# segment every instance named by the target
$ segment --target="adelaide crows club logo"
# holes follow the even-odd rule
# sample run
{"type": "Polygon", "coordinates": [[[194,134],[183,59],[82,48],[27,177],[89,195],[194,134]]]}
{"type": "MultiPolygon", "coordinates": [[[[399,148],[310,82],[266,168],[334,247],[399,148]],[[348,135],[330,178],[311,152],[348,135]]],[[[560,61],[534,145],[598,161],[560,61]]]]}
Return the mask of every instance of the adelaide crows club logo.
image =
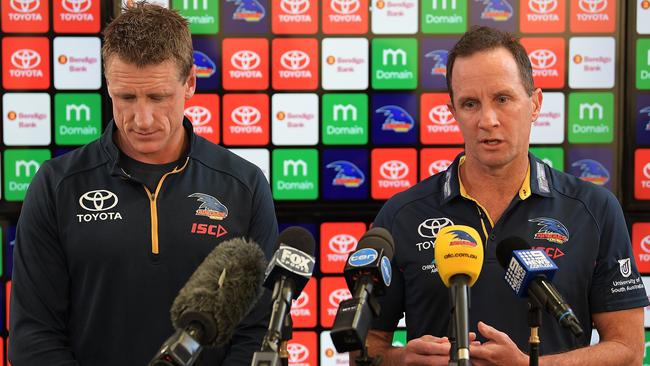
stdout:
{"type": "Polygon", "coordinates": [[[221,220],[225,219],[228,215],[228,210],[226,206],[222,204],[219,200],[212,196],[202,193],[194,193],[188,196],[189,197],[196,198],[201,204],[196,211],[196,216],[205,216],[211,219],[216,220],[221,220]]]}
{"type": "Polygon", "coordinates": [[[456,246],[460,245],[463,246],[476,247],[478,244],[476,240],[468,233],[462,230],[450,230],[449,232],[454,235],[448,246],[456,246]]]}
{"type": "Polygon", "coordinates": [[[573,163],[571,167],[577,168],[581,171],[578,176],[581,180],[593,183],[599,185],[605,185],[609,181],[610,177],[608,170],[599,162],[595,160],[589,159],[582,159],[573,163]]]}
{"type": "Polygon", "coordinates": [[[257,22],[264,18],[265,14],[265,9],[258,1],[254,0],[226,0],[229,2],[234,2],[238,6],[235,11],[233,15],[233,20],[243,20],[249,22],[257,22]]]}
{"type": "Polygon", "coordinates": [[[448,50],[435,50],[428,53],[423,57],[427,58],[431,58],[433,60],[434,64],[431,70],[431,75],[440,75],[446,78],[448,55],[448,50]]]}
{"type": "Polygon", "coordinates": [[[332,185],[337,186],[344,186],[348,188],[356,188],[362,185],[365,181],[365,176],[363,172],[356,165],[351,162],[342,160],[338,160],[328,164],[326,167],[327,168],[335,169],[337,173],[332,182],[332,185]]]}
{"type": "Polygon", "coordinates": [[[534,236],[534,239],[545,240],[554,243],[559,244],[563,244],[569,240],[569,231],[562,223],[557,220],[551,218],[541,217],[540,218],[528,219],[529,222],[537,223],[537,226],[541,227],[538,231],[534,236]]]}
{"type": "Polygon", "coordinates": [[[482,2],[485,7],[481,14],[481,19],[490,19],[496,21],[506,21],[513,16],[514,10],[512,6],[508,1],[504,0],[475,0],[478,2],[482,2]]]}
{"type": "Polygon", "coordinates": [[[216,71],[216,64],[204,53],[200,51],[194,50],[193,55],[194,63],[196,66],[197,78],[208,78],[212,76],[216,71]]]}
{"type": "Polygon", "coordinates": [[[412,116],[405,110],[402,107],[394,105],[387,105],[379,108],[374,112],[378,113],[382,113],[386,118],[382,126],[382,130],[391,130],[398,133],[402,133],[407,132],[412,129],[414,125],[414,121],[412,116]]]}

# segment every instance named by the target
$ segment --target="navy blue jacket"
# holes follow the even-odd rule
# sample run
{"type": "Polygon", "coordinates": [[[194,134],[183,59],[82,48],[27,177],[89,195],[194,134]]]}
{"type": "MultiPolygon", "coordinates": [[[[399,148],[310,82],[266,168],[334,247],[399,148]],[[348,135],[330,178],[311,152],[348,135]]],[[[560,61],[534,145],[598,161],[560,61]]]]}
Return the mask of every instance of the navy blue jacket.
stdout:
{"type": "MultiPolygon", "coordinates": [[[[257,166],[194,134],[188,120],[183,123],[190,140],[186,158],[174,170],[163,177],[153,193],[119,167],[120,152],[112,140],[116,126],[111,122],[100,139],[74,151],[44,163],[30,185],[19,219],[15,246],[11,302],[9,358],[14,366],[71,365],[103,366],[125,365],[142,366],[149,362],[166,338],[173,333],[169,310],[178,292],[207,254],[222,241],[242,236],[255,240],[270,259],[277,234],[277,224],[269,184],[257,166]],[[201,209],[196,193],[210,196],[221,202],[210,210],[201,209]]],[[[205,351],[199,365],[249,365],[254,351],[258,350],[268,324],[270,296],[268,292],[239,327],[228,347],[205,351]]]]}
{"type": "Polygon", "coordinates": [[[496,260],[496,246],[506,238],[517,235],[533,247],[545,250],[559,267],[553,282],[575,312],[585,331],[585,336],[577,339],[548,315],[544,315],[540,332],[542,354],[557,353],[588,345],[592,327],[592,314],[647,306],[648,302],[641,278],[636,268],[626,225],[620,205],[614,196],[607,190],[551,168],[531,154],[529,174],[520,189],[498,221],[494,223],[479,203],[465,193],[457,174],[461,156],[446,170],[391,198],[377,216],[373,225],[388,228],[395,240],[393,280],[385,296],[379,299],[382,306],[380,317],[374,321],[373,328],[392,332],[405,312],[408,340],[428,335],[449,336],[449,291],[440,279],[434,258],[435,239],[441,228],[450,225],[467,225],[478,230],[484,245],[484,263],[478,280],[471,289],[470,330],[477,333],[477,321],[482,321],[508,334],[521,350],[526,351],[528,345],[527,300],[517,297],[504,281],[504,270],[496,260]]]}

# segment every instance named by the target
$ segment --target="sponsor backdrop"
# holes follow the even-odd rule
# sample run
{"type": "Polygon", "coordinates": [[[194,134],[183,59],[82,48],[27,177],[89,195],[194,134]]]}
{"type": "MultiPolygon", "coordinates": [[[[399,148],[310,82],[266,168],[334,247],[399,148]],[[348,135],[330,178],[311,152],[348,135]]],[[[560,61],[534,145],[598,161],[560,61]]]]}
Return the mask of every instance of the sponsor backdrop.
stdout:
{"type": "MultiPolygon", "coordinates": [[[[636,261],[641,271],[650,275],[650,6],[650,1],[582,0],[173,0],[153,2],[177,9],[190,21],[199,80],[196,96],[187,103],[185,113],[200,136],[228,148],[259,166],[269,179],[282,228],[298,224],[310,230],[317,240],[318,270],[292,308],[295,334],[289,348],[292,365],[347,365],[347,355],[336,354],[328,333],[339,303],[351,295],[340,273],[346,260],[385,199],[446,168],[462,148],[463,140],[458,126],[448,110],[445,74],[448,50],[471,25],[487,25],[518,33],[530,56],[536,85],[545,90],[542,114],[531,130],[532,151],[552,166],[609,189],[622,199],[630,223],[636,261]]],[[[1,243],[0,270],[4,291],[0,291],[0,314],[7,314],[16,219],[30,181],[42,162],[98,138],[111,115],[100,58],[102,26],[124,5],[118,1],[78,0],[0,0],[2,125],[0,184],[1,243]]],[[[403,330],[396,333],[395,344],[404,345],[407,338],[403,330]]],[[[423,237],[422,248],[431,249],[432,241],[423,237]]],[[[6,342],[2,341],[0,360],[4,358],[6,342]]],[[[562,248],[553,248],[553,255],[562,255],[562,248]]],[[[424,227],[443,223],[426,221],[424,227]]],[[[6,340],[6,324],[0,334],[6,340]]]]}

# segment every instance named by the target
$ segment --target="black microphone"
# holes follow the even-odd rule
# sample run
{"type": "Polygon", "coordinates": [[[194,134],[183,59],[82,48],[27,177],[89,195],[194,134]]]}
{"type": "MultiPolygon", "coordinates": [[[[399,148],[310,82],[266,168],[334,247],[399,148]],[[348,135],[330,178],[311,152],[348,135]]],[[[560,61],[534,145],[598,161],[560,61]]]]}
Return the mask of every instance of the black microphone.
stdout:
{"type": "Polygon", "coordinates": [[[254,354],[252,365],[274,366],[280,364],[278,353],[283,336],[282,330],[291,307],[291,300],[297,299],[311,277],[315,264],[314,252],[315,248],[315,241],[310,232],[300,227],[294,226],[281,231],[277,240],[277,249],[267,267],[265,275],[264,286],[273,290],[272,297],[272,312],[267,332],[262,342],[261,351],[254,354]]]}
{"type": "Polygon", "coordinates": [[[264,271],[267,263],[264,254],[259,246],[242,238],[235,238],[221,243],[211,252],[197,268],[175,299],[171,308],[171,319],[176,332],[166,340],[148,366],[192,366],[198,358],[203,347],[221,346],[229,342],[237,326],[249,312],[261,296],[264,271]]]}
{"type": "Polygon", "coordinates": [[[384,295],[386,288],[391,284],[392,272],[391,263],[394,253],[394,243],[391,234],[384,228],[377,227],[369,230],[362,236],[355,251],[350,254],[344,270],[344,274],[348,287],[353,294],[352,298],[341,302],[338,309],[330,335],[336,349],[340,353],[363,349],[372,318],[380,314],[380,306],[375,297],[384,295]]]}
{"type": "Polygon", "coordinates": [[[506,271],[506,281],[516,294],[521,297],[529,296],[539,307],[544,309],[558,321],[562,327],[569,329],[577,338],[584,333],[579,321],[566,301],[547,277],[553,275],[557,267],[544,251],[531,249],[524,239],[516,237],[509,237],[500,242],[496,249],[496,255],[499,262],[506,271]]]}

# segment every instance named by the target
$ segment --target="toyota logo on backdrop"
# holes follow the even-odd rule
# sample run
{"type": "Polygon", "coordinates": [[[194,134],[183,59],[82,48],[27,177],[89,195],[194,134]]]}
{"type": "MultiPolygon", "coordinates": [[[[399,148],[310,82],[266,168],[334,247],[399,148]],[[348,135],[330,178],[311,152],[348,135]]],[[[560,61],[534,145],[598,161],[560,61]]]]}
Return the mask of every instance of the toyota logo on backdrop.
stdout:
{"type": "Polygon", "coordinates": [[[206,108],[201,106],[192,106],[185,109],[184,113],[191,121],[194,126],[201,126],[205,125],[209,123],[211,119],[211,115],[210,111],[206,108]]]}
{"type": "Polygon", "coordinates": [[[30,13],[36,10],[40,5],[40,0],[11,0],[10,2],[10,6],[14,11],[22,13],[30,13]]]}
{"type": "Polygon", "coordinates": [[[239,106],[231,112],[231,118],[237,125],[246,126],[254,125],[258,123],[261,119],[261,115],[260,111],[256,108],[251,106],[239,106]]]}
{"type": "Polygon", "coordinates": [[[335,308],[338,308],[341,302],[351,298],[352,297],[351,293],[349,289],[343,288],[342,289],[338,289],[334,291],[329,295],[329,299],[328,299],[331,306],[335,308]]]}
{"type": "Polygon", "coordinates": [[[295,15],[302,14],[309,10],[310,5],[309,0],[281,0],[280,5],[281,8],[284,12],[295,15]]]}
{"type": "Polygon", "coordinates": [[[450,225],[455,225],[449,218],[442,218],[434,218],[428,219],[424,221],[419,225],[418,230],[419,235],[426,238],[436,238],[439,231],[443,228],[450,225]]]}
{"type": "Polygon", "coordinates": [[[308,359],[309,355],[309,351],[307,347],[299,343],[291,343],[287,345],[287,351],[289,354],[289,362],[294,363],[298,363],[303,362],[308,359]]]}
{"type": "Polygon", "coordinates": [[[30,49],[19,49],[12,54],[11,59],[11,63],[17,68],[26,70],[35,68],[39,65],[41,61],[41,57],[38,52],[30,49]]]}
{"type": "Polygon", "coordinates": [[[63,8],[67,11],[71,13],[81,13],[85,12],[90,8],[92,4],[92,0],[62,0],[61,4],[63,8]]]}
{"type": "Polygon", "coordinates": [[[243,71],[253,70],[259,66],[261,62],[260,56],[256,53],[252,51],[248,50],[242,50],[235,53],[231,56],[231,64],[236,68],[243,71]]]}
{"type": "Polygon", "coordinates": [[[354,236],[347,234],[338,234],[331,238],[328,244],[331,251],[337,254],[346,254],[354,250],[358,244],[357,240],[354,236]]]}
{"type": "Polygon", "coordinates": [[[118,204],[118,197],[113,193],[107,190],[95,190],[84,193],[79,199],[80,206],[86,210],[95,212],[100,211],[106,211],[114,207],[118,204]]]}
{"type": "Polygon", "coordinates": [[[599,13],[606,9],[607,5],[607,0],[579,0],[578,4],[581,10],[588,13],[599,13]]]}
{"type": "Polygon", "coordinates": [[[528,4],[530,9],[534,12],[540,14],[547,14],[553,12],[557,8],[558,2],[557,0],[529,0],[528,4]]]}
{"type": "Polygon", "coordinates": [[[447,125],[451,124],[456,121],[446,105],[439,105],[432,108],[429,112],[428,116],[431,122],[435,124],[442,125],[447,125]]]}
{"type": "Polygon", "coordinates": [[[281,57],[280,62],[286,69],[297,71],[304,69],[308,66],[310,62],[310,58],[305,52],[298,50],[286,51],[281,57]]]}
{"type": "Polygon", "coordinates": [[[397,180],[405,178],[409,174],[409,169],[407,164],[401,161],[395,160],[391,160],[384,163],[380,166],[380,173],[385,179],[392,180],[397,180]]]}
{"type": "Polygon", "coordinates": [[[643,171],[643,175],[648,179],[650,179],[650,163],[648,163],[644,166],[643,171]]]}
{"type": "Polygon", "coordinates": [[[650,253],[650,235],[646,236],[641,240],[640,245],[642,250],[647,253],[650,253]]]}
{"type": "Polygon", "coordinates": [[[297,299],[292,301],[292,308],[295,309],[300,309],[305,307],[309,301],[309,297],[306,292],[302,291],[297,299]]]}
{"type": "Polygon", "coordinates": [[[549,50],[545,49],[539,49],[532,52],[528,55],[531,62],[533,68],[540,69],[547,69],[552,67],[556,64],[557,60],[555,53],[549,50]]]}
{"type": "Polygon", "coordinates": [[[431,176],[432,175],[436,174],[445,170],[452,164],[452,161],[443,159],[442,160],[438,160],[431,163],[428,168],[428,172],[431,176]]]}
{"type": "Polygon", "coordinates": [[[360,0],[332,0],[330,4],[331,9],[335,12],[339,14],[346,15],[355,13],[360,7],[360,0]]]}

